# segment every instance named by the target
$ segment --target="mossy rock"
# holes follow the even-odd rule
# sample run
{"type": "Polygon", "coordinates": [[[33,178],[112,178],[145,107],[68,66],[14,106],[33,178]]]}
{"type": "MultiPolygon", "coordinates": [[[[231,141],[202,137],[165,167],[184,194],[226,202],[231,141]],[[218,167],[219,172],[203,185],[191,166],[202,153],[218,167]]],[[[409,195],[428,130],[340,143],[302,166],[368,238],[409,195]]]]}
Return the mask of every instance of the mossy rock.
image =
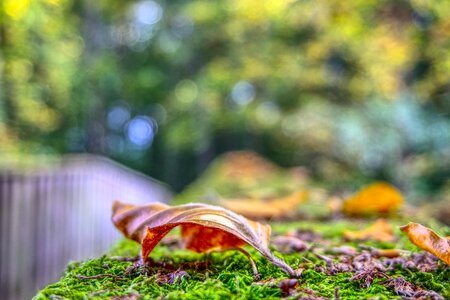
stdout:
{"type": "MultiPolygon", "coordinates": [[[[306,299],[398,299],[415,291],[431,299],[441,299],[450,298],[450,268],[442,262],[433,260],[433,268],[425,269],[414,265],[412,257],[423,255],[400,230],[395,230],[396,242],[351,242],[343,240],[343,231],[348,230],[359,230],[373,223],[374,219],[332,219],[340,216],[331,212],[327,206],[328,192],[322,194],[311,188],[311,183],[301,169],[283,169],[251,152],[236,152],[226,154],[214,161],[202,175],[172,201],[177,204],[195,201],[214,203],[221,197],[230,198],[246,196],[261,198],[283,195],[303,189],[319,195],[310,195],[313,200],[302,204],[292,219],[304,221],[271,223],[274,237],[282,235],[290,231],[307,231],[320,238],[307,241],[307,249],[290,251],[281,254],[274,246],[272,251],[295,269],[303,271],[299,279],[293,279],[270,263],[253,248],[246,247],[258,267],[260,278],[256,281],[248,258],[239,251],[230,251],[205,254],[199,254],[179,248],[173,241],[179,233],[175,228],[151,253],[152,262],[144,266],[125,258],[137,257],[141,246],[132,241],[124,240],[116,245],[103,257],[82,262],[70,263],[61,280],[46,287],[36,295],[35,299],[207,299],[277,299],[281,298],[306,299]],[[366,255],[369,247],[380,249],[402,249],[410,252],[400,259],[406,262],[401,267],[398,263],[382,272],[367,270],[338,268],[345,257],[326,252],[341,245],[350,246],[360,255],[366,255]],[[394,280],[399,284],[409,291],[396,288],[394,280]]],[[[419,216],[415,213],[414,220],[432,228],[443,235],[450,235],[450,228],[430,220],[429,216],[419,216]]],[[[403,225],[410,221],[404,214],[389,215],[389,222],[394,226],[403,225]]],[[[387,258],[378,258],[375,263],[387,263],[387,258]]]]}
{"type": "Polygon", "coordinates": [[[190,202],[215,202],[218,198],[254,197],[267,197],[285,195],[304,187],[308,180],[306,175],[301,168],[286,169],[278,166],[253,152],[247,151],[236,151],[227,153],[214,160],[196,181],[188,186],[179,194],[175,197],[174,202],[178,204],[190,202]]]}
{"type": "MultiPolygon", "coordinates": [[[[278,299],[282,297],[312,299],[333,299],[337,295],[342,299],[400,299],[402,294],[393,287],[386,283],[387,279],[383,277],[375,277],[368,288],[363,280],[354,280],[355,273],[342,271],[332,275],[325,273],[326,262],[311,251],[282,254],[274,250],[275,254],[295,268],[300,265],[304,270],[300,278],[293,281],[284,281],[289,278],[284,272],[272,265],[256,251],[249,247],[247,248],[257,264],[261,278],[255,283],[249,260],[239,251],[230,251],[205,254],[199,254],[177,248],[167,242],[159,245],[151,254],[153,261],[149,266],[133,267],[133,262],[123,260],[124,257],[135,257],[139,251],[139,245],[131,241],[123,240],[116,245],[103,257],[82,262],[70,263],[61,280],[46,287],[37,294],[34,299],[196,299],[278,299]],[[291,284],[292,288],[283,288],[281,282],[291,284]]],[[[400,277],[418,288],[431,293],[429,299],[450,299],[450,268],[442,262],[438,262],[438,267],[431,271],[424,272],[414,268],[396,268],[385,272],[390,278],[400,277]]],[[[290,230],[311,230],[321,235],[328,248],[345,244],[357,247],[361,244],[354,242],[346,242],[342,240],[342,232],[347,229],[359,229],[371,221],[361,220],[340,220],[327,223],[319,222],[303,222],[272,224],[274,235],[282,234],[290,230]]],[[[391,243],[365,242],[365,246],[380,248],[397,248],[416,252],[420,251],[397,229],[397,242],[391,243]]],[[[431,227],[445,235],[449,235],[450,229],[435,223],[431,227]]],[[[311,242],[309,246],[322,247],[320,243],[311,242]]],[[[166,238],[173,239],[177,232],[173,232],[166,238]]],[[[398,225],[403,222],[393,220],[391,224],[398,225]]]]}

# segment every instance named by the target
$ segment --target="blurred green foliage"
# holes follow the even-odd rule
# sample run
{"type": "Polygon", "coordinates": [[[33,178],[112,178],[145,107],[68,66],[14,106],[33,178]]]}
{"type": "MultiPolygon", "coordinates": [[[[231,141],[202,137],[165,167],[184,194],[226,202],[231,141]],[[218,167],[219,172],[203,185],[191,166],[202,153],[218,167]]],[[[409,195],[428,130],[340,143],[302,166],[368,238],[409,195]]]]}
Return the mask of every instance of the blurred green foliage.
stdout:
{"type": "Polygon", "coordinates": [[[332,185],[355,182],[354,178],[365,177],[389,180],[409,191],[429,191],[447,187],[450,170],[450,6],[447,0],[345,1],[280,1],[258,0],[204,1],[171,1],[3,0],[0,13],[1,37],[0,152],[39,153],[87,152],[104,154],[165,181],[178,190],[195,178],[216,155],[232,149],[254,149],[284,166],[306,165],[316,177],[332,185]]]}

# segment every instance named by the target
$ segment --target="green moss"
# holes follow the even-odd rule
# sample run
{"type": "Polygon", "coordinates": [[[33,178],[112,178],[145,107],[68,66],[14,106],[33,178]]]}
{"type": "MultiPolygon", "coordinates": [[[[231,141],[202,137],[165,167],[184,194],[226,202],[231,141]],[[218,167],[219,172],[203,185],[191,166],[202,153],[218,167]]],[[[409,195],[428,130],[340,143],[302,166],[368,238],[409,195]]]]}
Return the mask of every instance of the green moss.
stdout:
{"type": "Polygon", "coordinates": [[[398,274],[405,273],[405,279],[425,289],[431,290],[435,291],[439,293],[446,299],[450,299],[450,268],[442,268],[435,273],[413,272],[404,272],[398,271],[398,274]]]}
{"type": "MultiPolygon", "coordinates": [[[[250,263],[242,253],[234,251],[206,254],[198,254],[187,250],[173,249],[163,245],[157,246],[151,255],[155,262],[163,262],[172,265],[174,269],[169,270],[159,267],[141,267],[129,272],[134,263],[113,259],[119,256],[133,257],[139,253],[140,246],[136,243],[128,240],[123,240],[116,245],[103,257],[82,262],[74,262],[70,264],[61,280],[46,287],[35,296],[36,299],[101,299],[127,295],[139,295],[141,299],[152,299],[164,296],[168,299],[277,299],[281,297],[281,290],[272,284],[259,285],[254,283],[250,263]],[[188,273],[177,284],[161,283],[161,278],[175,269],[182,269],[188,273]],[[100,274],[110,274],[103,277],[88,279],[79,276],[95,276],[100,274]],[[205,263],[200,269],[199,262],[205,263]]],[[[393,289],[385,287],[382,283],[384,279],[380,278],[375,279],[370,288],[362,288],[359,281],[349,281],[354,273],[342,273],[332,276],[314,270],[314,266],[322,266],[324,262],[311,253],[298,253],[283,255],[275,251],[276,255],[281,256],[293,267],[305,264],[305,258],[310,262],[300,278],[297,289],[299,293],[308,289],[312,290],[316,295],[333,299],[335,290],[339,287],[339,293],[342,299],[359,299],[363,298],[384,299],[392,299],[399,298],[393,289]]],[[[448,298],[450,297],[450,269],[443,267],[436,272],[432,273],[414,272],[407,269],[397,268],[388,275],[399,276],[427,290],[433,290],[448,298]]],[[[330,224],[315,222],[299,222],[288,224],[273,224],[274,232],[281,233],[294,228],[312,229],[320,233],[333,245],[342,245],[341,234],[344,229],[358,229],[364,221],[337,221],[330,224]]],[[[249,247],[247,248],[257,264],[262,280],[274,278],[277,282],[288,277],[285,273],[272,265],[255,250],[249,247]]],[[[399,232],[399,240],[395,247],[417,251],[399,232]]],[[[377,247],[388,247],[393,245],[372,242],[368,244],[377,247]]]]}

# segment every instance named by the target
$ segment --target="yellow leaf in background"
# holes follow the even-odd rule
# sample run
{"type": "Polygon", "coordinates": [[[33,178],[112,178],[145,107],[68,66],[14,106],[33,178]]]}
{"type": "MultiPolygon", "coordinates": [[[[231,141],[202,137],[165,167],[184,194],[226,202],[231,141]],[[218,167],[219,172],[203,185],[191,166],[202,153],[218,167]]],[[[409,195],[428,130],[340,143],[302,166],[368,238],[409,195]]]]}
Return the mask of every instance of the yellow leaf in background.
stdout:
{"type": "Polygon", "coordinates": [[[402,194],[394,187],[388,183],[378,182],[361,189],[357,194],[345,200],[343,207],[343,212],[348,215],[358,216],[376,214],[386,214],[394,212],[400,208],[404,201],[402,194]]]}
{"type": "Polygon", "coordinates": [[[299,204],[305,201],[309,195],[304,191],[299,191],[284,197],[274,198],[266,200],[251,198],[243,198],[231,200],[221,200],[220,204],[226,208],[231,210],[246,217],[254,219],[268,219],[284,217],[296,212],[299,204]]]}
{"type": "Polygon", "coordinates": [[[447,264],[450,265],[450,237],[442,237],[440,236],[430,229],[420,224],[412,222],[399,228],[406,233],[411,242],[420,248],[424,250],[429,252],[439,258],[447,264]]]}
{"type": "Polygon", "coordinates": [[[6,14],[10,16],[12,19],[17,20],[21,19],[27,11],[31,2],[28,0],[6,0],[3,4],[3,8],[6,14]]]}
{"type": "Polygon", "coordinates": [[[378,219],[376,222],[367,228],[359,231],[344,231],[343,237],[348,240],[371,240],[383,242],[391,242],[395,239],[392,226],[387,222],[383,219],[378,219]]]}
{"type": "Polygon", "coordinates": [[[326,203],[326,205],[329,210],[331,214],[336,214],[341,212],[342,208],[342,201],[340,198],[336,197],[330,197],[326,203]]]}

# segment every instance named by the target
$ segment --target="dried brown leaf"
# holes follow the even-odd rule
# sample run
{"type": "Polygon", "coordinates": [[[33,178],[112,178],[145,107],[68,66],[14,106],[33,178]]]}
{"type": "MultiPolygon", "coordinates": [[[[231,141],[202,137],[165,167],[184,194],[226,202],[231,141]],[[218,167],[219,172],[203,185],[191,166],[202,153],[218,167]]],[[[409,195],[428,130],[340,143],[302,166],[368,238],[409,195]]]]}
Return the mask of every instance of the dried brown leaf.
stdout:
{"type": "Polygon", "coordinates": [[[182,282],[183,278],[187,276],[188,275],[186,271],[180,270],[176,270],[176,271],[168,273],[169,274],[157,274],[156,278],[156,282],[160,284],[168,284],[172,285],[175,284],[179,284],[182,282]]]}
{"type": "Polygon", "coordinates": [[[282,297],[285,297],[294,296],[295,294],[296,287],[298,286],[298,280],[296,279],[283,279],[278,285],[279,289],[280,287],[282,297]]]}
{"type": "Polygon", "coordinates": [[[344,231],[343,236],[345,239],[352,240],[372,240],[384,242],[389,242],[394,240],[394,235],[392,226],[384,219],[378,219],[376,222],[367,228],[359,231],[344,231]]]}
{"type": "Polygon", "coordinates": [[[248,244],[256,249],[272,263],[292,276],[296,275],[295,271],[283,261],[273,255],[268,248],[270,236],[270,226],[251,221],[233,212],[217,206],[202,204],[188,204],[177,206],[173,206],[157,203],[141,206],[137,206],[116,201],[113,205],[113,212],[112,219],[114,224],[126,237],[136,241],[142,245],[141,256],[143,261],[146,262],[149,254],[164,236],[177,226],[181,227],[182,242],[185,248],[198,252],[206,252],[236,249],[248,244]]]}
{"type": "Polygon", "coordinates": [[[394,212],[400,208],[404,201],[401,193],[396,188],[389,184],[381,182],[378,182],[363,188],[355,195],[345,200],[343,207],[343,212],[348,215],[360,216],[362,215],[385,214],[394,212]]]}
{"type": "Polygon", "coordinates": [[[288,232],[287,235],[296,237],[306,242],[322,243],[326,243],[321,234],[317,232],[310,229],[296,229],[298,230],[288,232]]]}
{"type": "Polygon", "coordinates": [[[280,218],[296,212],[298,205],[306,200],[308,196],[306,191],[299,191],[283,197],[268,199],[268,200],[252,198],[228,199],[224,199],[220,202],[224,207],[244,216],[255,219],[263,219],[280,218]]]}
{"type": "Polygon", "coordinates": [[[450,266],[450,237],[442,237],[440,236],[432,230],[420,224],[412,222],[399,228],[406,233],[411,242],[420,248],[434,255],[443,261],[450,266]]]}
{"type": "Polygon", "coordinates": [[[355,248],[351,246],[343,245],[344,246],[334,247],[330,249],[329,248],[329,252],[333,254],[343,255],[347,255],[352,256],[356,255],[358,252],[355,248]]]}
{"type": "Polygon", "coordinates": [[[277,249],[279,251],[282,253],[302,252],[308,249],[308,244],[300,239],[294,236],[288,236],[283,235],[281,236],[277,236],[273,239],[272,243],[277,249]]]}

